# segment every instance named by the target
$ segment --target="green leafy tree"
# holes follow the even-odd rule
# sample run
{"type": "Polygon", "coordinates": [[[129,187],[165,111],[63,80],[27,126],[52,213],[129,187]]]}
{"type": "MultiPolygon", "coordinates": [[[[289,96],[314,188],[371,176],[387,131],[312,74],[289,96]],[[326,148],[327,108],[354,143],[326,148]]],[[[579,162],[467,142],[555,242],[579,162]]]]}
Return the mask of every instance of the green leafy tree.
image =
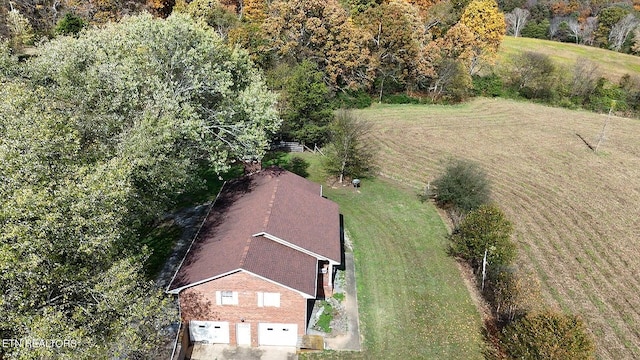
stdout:
{"type": "Polygon", "coordinates": [[[351,14],[355,16],[359,14],[364,12],[370,8],[376,7],[382,3],[382,0],[347,0],[348,5],[350,9],[351,14]]]}
{"type": "Polygon", "coordinates": [[[197,20],[202,21],[215,30],[221,37],[226,38],[229,32],[234,28],[239,25],[239,20],[235,13],[222,5],[218,0],[195,0],[185,4],[180,4],[176,8],[176,12],[179,12],[188,14],[197,20]]]}
{"type": "Polygon", "coordinates": [[[229,30],[228,37],[229,43],[240,47],[248,51],[253,62],[263,69],[269,69],[274,67],[274,60],[272,54],[264,49],[269,47],[269,41],[265,38],[266,34],[262,31],[262,25],[254,22],[241,22],[239,25],[229,30]]]}
{"type": "Polygon", "coordinates": [[[331,125],[331,133],[330,142],[326,148],[326,156],[324,160],[324,166],[327,173],[337,177],[341,184],[346,176],[352,178],[370,175],[374,167],[374,161],[375,149],[372,144],[370,139],[367,138],[371,130],[370,124],[356,118],[349,111],[341,110],[338,113],[334,121],[331,125]]]}
{"type": "Polygon", "coordinates": [[[4,78],[9,78],[17,69],[18,62],[16,57],[14,56],[8,40],[0,40],[0,85],[4,78]]]}
{"type": "Polygon", "coordinates": [[[544,19],[539,22],[528,22],[523,29],[521,35],[524,37],[534,38],[541,39],[548,39],[549,33],[550,22],[548,19],[544,19]]]}
{"type": "Polygon", "coordinates": [[[511,67],[507,72],[508,81],[513,89],[525,97],[531,99],[551,99],[554,95],[558,82],[558,74],[554,62],[548,55],[530,51],[526,51],[514,56],[511,61],[511,67]]]}
{"type": "Polygon", "coordinates": [[[162,358],[163,342],[174,340],[166,334],[168,326],[177,320],[175,310],[168,300],[144,278],[142,267],[150,250],[144,247],[139,238],[146,224],[172,208],[176,198],[194,183],[196,170],[205,165],[218,173],[228,168],[232,159],[262,156],[279,125],[274,94],[270,93],[245,53],[228,48],[212,30],[203,29],[186,16],[173,16],[164,21],[145,15],[79,33],[79,37],[59,37],[39,47],[39,56],[24,62],[22,71],[29,76],[0,79],[0,269],[0,313],[0,333],[4,338],[77,339],[78,347],[32,349],[23,347],[0,349],[2,359],[71,358],[75,359],[162,358]]]}
{"type": "Polygon", "coordinates": [[[435,199],[438,204],[448,210],[461,213],[467,212],[475,209],[484,204],[488,203],[490,196],[490,189],[488,180],[486,174],[482,168],[474,162],[463,160],[456,160],[449,163],[442,175],[433,181],[435,199]]]}
{"type": "Polygon", "coordinates": [[[595,359],[595,348],[593,340],[589,333],[585,324],[579,316],[567,315],[551,310],[547,310],[539,312],[531,313],[511,324],[502,331],[501,338],[503,348],[510,359],[538,360],[543,359],[565,360],[574,359],[595,359]]]}
{"type": "Polygon", "coordinates": [[[631,9],[625,6],[613,5],[602,10],[598,15],[598,27],[595,32],[595,45],[600,47],[607,48],[609,45],[609,36],[613,27],[626,16],[631,12],[631,9]]]}
{"type": "Polygon", "coordinates": [[[281,88],[281,114],[283,121],[280,135],[287,140],[299,141],[310,145],[314,144],[321,145],[325,143],[329,133],[329,124],[333,118],[329,89],[323,81],[323,74],[317,67],[315,63],[305,60],[292,69],[286,65],[279,68],[272,76],[278,77],[274,88],[281,88]]]}
{"type": "Polygon", "coordinates": [[[76,35],[84,28],[86,24],[84,20],[80,17],[70,12],[65,14],[63,18],[59,20],[55,28],[55,32],[59,34],[66,35],[76,35]]]}
{"type": "Polygon", "coordinates": [[[516,257],[516,246],[511,240],[511,235],[513,231],[513,226],[500,209],[494,205],[483,205],[478,208],[468,213],[461,222],[458,228],[451,237],[451,251],[453,255],[458,256],[468,261],[476,271],[481,270],[485,251],[487,251],[487,261],[489,265],[489,270],[496,269],[500,269],[509,266],[516,257]]]}
{"type": "Polygon", "coordinates": [[[22,49],[26,45],[32,45],[34,38],[34,31],[28,19],[16,9],[13,9],[7,13],[6,20],[10,35],[9,39],[11,47],[18,50],[22,49]]]}

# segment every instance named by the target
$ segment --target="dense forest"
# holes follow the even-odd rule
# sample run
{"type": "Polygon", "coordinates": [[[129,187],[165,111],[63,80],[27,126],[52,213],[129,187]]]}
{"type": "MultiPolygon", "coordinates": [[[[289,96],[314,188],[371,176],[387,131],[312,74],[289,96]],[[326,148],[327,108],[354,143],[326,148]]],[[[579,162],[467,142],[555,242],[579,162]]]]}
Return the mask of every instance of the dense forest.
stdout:
{"type": "Polygon", "coordinates": [[[494,68],[497,50],[504,35],[522,36],[585,44],[633,54],[640,52],[639,17],[640,0],[617,2],[610,1],[484,0],[393,0],[268,1],[264,0],[172,0],[126,1],[45,1],[33,3],[28,0],[2,1],[0,31],[15,52],[29,51],[28,45],[63,34],[74,34],[89,26],[105,24],[128,15],[145,11],[162,18],[174,13],[187,14],[212,29],[230,46],[240,46],[248,51],[253,62],[265,72],[269,88],[280,94],[279,109],[284,122],[280,137],[312,144],[326,138],[326,125],[330,117],[330,109],[339,106],[366,106],[372,101],[401,102],[410,101],[457,102],[474,95],[521,97],[568,107],[581,107],[607,113],[615,100],[617,112],[635,117],[639,108],[638,93],[633,90],[640,82],[633,74],[618,83],[610,83],[595,71],[588,72],[596,65],[581,63],[572,68],[560,68],[539,54],[526,54],[512,61],[509,68],[494,68]],[[531,67],[543,67],[544,71],[523,76],[522,70],[531,67]],[[575,83],[587,84],[576,93],[575,83]]]}
{"type": "MultiPolygon", "coordinates": [[[[509,35],[530,37],[585,44],[636,54],[640,53],[638,27],[640,20],[640,0],[499,0],[496,5],[505,15],[509,35]]],[[[103,0],[99,1],[75,0],[1,0],[0,5],[0,37],[10,37],[16,26],[16,19],[10,12],[15,11],[24,17],[33,29],[37,37],[52,37],[56,32],[65,31],[80,24],[101,24],[119,19],[124,16],[146,11],[158,17],[166,17],[175,10],[182,11],[192,2],[191,8],[198,7],[202,16],[205,7],[211,8],[207,17],[220,27],[232,28],[238,26],[240,22],[258,24],[271,17],[272,5],[278,1],[258,0],[187,1],[183,0],[103,0]]],[[[467,0],[404,0],[417,10],[428,35],[432,39],[442,34],[458,22],[462,9],[471,1],[467,0]]],[[[354,16],[390,1],[372,0],[341,0],[339,5],[354,16]]]]}

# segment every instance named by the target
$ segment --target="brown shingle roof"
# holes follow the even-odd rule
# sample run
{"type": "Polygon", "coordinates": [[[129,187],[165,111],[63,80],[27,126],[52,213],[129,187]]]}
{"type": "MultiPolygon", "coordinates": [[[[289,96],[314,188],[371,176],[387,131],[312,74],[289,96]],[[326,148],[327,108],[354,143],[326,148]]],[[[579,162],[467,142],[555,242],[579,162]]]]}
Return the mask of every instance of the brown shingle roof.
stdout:
{"type": "Polygon", "coordinates": [[[251,238],[251,243],[241,268],[286,286],[300,291],[307,294],[315,296],[317,284],[317,259],[311,256],[298,251],[261,236],[251,238]]]}
{"type": "Polygon", "coordinates": [[[315,257],[264,237],[253,235],[266,233],[321,257],[330,259],[339,263],[341,259],[339,210],[336,204],[320,196],[320,186],[294,174],[277,168],[269,168],[226,184],[221,192],[196,239],[168,288],[169,292],[240,269],[244,269],[310,295],[315,295],[317,267],[315,257]]]}

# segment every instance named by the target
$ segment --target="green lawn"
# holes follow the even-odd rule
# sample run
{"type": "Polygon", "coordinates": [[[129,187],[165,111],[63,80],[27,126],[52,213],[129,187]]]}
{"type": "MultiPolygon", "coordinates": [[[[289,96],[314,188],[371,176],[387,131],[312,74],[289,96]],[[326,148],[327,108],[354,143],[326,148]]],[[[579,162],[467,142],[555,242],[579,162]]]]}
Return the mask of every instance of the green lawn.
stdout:
{"type": "MultiPolygon", "coordinates": [[[[304,356],[309,359],[354,358],[395,359],[481,359],[483,346],[480,315],[471,300],[454,260],[446,255],[446,229],[433,206],[428,203],[421,203],[414,191],[401,188],[395,183],[374,179],[364,180],[359,193],[351,187],[331,188],[325,184],[324,195],[339,204],[349,236],[354,244],[361,329],[365,338],[363,353],[340,353],[330,352],[304,356]]],[[[323,180],[316,157],[305,154],[304,158],[310,163],[309,171],[312,179],[319,182],[323,180]]]]}
{"type": "Polygon", "coordinates": [[[636,74],[640,73],[640,57],[627,54],[623,54],[608,50],[582,45],[545,40],[506,36],[503,41],[500,48],[498,63],[507,61],[509,57],[524,51],[532,51],[542,53],[550,56],[558,65],[570,68],[574,66],[577,58],[585,58],[598,64],[602,75],[611,81],[616,82],[625,74],[636,74]]]}

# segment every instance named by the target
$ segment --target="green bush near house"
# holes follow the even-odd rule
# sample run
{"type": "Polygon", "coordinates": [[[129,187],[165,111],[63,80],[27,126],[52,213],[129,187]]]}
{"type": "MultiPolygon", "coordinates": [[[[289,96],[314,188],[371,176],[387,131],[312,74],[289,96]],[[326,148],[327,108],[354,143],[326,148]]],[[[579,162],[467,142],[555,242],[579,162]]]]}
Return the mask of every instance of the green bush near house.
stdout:
{"type": "Polygon", "coordinates": [[[322,313],[319,318],[317,324],[316,322],[316,327],[326,333],[331,332],[330,324],[333,319],[333,308],[328,302],[324,301],[322,303],[323,309],[322,313]]]}
{"type": "Polygon", "coordinates": [[[333,295],[333,299],[334,298],[340,302],[344,301],[345,296],[344,293],[336,293],[333,295]]]}

